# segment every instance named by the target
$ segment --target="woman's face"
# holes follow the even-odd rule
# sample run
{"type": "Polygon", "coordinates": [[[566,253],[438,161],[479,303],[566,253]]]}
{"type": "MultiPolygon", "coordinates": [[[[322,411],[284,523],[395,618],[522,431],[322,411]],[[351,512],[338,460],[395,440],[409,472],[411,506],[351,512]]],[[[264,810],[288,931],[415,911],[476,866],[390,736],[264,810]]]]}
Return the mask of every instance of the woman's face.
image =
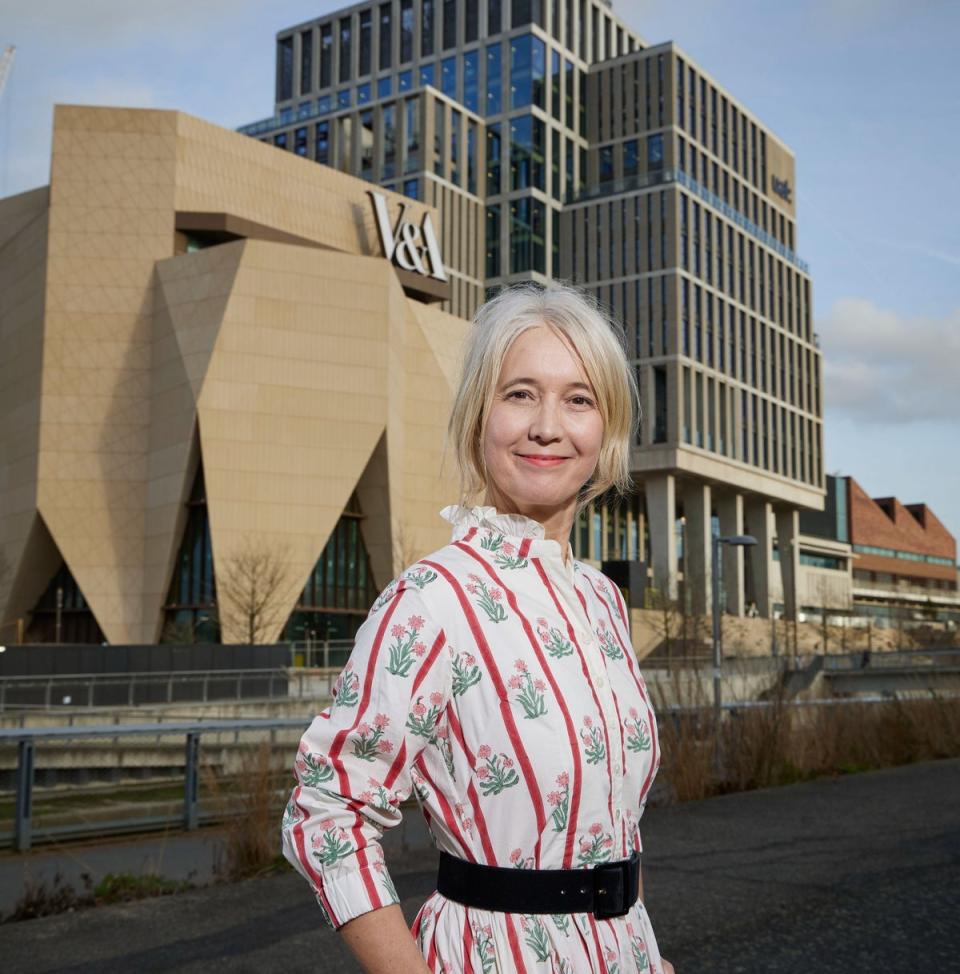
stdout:
{"type": "Polygon", "coordinates": [[[486,426],[483,450],[489,480],[488,497],[501,510],[523,513],[534,510],[554,510],[573,504],[579,491],[595,471],[602,443],[603,425],[596,398],[578,357],[564,338],[544,324],[524,331],[511,345],[503,363],[486,426]]]}

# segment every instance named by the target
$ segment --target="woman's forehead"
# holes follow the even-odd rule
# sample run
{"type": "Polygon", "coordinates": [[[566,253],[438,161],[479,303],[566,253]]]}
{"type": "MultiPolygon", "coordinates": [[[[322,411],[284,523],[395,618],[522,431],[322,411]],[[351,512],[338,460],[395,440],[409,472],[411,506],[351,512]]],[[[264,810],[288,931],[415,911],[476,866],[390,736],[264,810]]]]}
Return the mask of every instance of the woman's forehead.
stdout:
{"type": "Polygon", "coordinates": [[[510,380],[521,375],[531,378],[546,379],[555,377],[574,378],[589,384],[581,358],[567,336],[542,323],[525,330],[511,343],[501,367],[500,380],[510,380]]]}

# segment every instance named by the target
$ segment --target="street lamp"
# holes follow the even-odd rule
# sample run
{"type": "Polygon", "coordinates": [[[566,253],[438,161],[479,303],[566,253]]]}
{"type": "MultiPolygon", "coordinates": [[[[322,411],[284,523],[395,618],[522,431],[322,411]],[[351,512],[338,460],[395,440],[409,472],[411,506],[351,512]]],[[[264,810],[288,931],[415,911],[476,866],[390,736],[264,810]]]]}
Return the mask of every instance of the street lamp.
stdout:
{"type": "Polygon", "coordinates": [[[714,536],[712,547],[712,630],[714,709],[714,730],[716,765],[719,774],[721,764],[720,745],[720,734],[722,695],[722,683],[721,621],[719,571],[721,545],[748,547],[758,544],[756,538],[751,535],[737,535],[733,536],[714,536]]]}

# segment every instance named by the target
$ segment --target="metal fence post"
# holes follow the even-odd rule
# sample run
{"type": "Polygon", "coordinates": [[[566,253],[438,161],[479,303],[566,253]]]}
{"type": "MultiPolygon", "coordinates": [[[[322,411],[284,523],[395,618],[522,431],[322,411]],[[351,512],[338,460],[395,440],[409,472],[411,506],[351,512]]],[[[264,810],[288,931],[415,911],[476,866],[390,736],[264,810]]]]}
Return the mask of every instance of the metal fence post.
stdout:
{"type": "Polygon", "coordinates": [[[200,734],[196,732],[189,732],[186,737],[185,758],[184,802],[184,829],[193,830],[197,828],[198,812],[198,771],[200,734]]]}
{"type": "Polygon", "coordinates": [[[18,758],[14,831],[14,849],[20,853],[30,850],[31,842],[32,789],[34,772],[34,742],[32,738],[20,739],[18,746],[18,758]]]}

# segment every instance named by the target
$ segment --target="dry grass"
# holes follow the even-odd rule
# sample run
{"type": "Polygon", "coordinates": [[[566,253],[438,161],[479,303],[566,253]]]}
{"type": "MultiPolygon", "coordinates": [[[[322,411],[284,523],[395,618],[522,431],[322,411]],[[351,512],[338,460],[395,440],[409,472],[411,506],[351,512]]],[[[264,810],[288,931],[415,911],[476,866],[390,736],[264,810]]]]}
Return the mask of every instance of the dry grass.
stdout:
{"type": "Polygon", "coordinates": [[[721,756],[719,775],[715,769],[715,746],[711,710],[702,702],[686,705],[703,708],[680,716],[661,710],[662,773],[668,787],[668,801],[696,800],[715,794],[781,785],[813,777],[871,770],[919,761],[960,756],[960,697],[938,697],[926,699],[908,699],[877,703],[848,702],[826,706],[792,706],[777,698],[764,708],[747,708],[724,715],[720,738],[721,756]]]}
{"type": "Polygon", "coordinates": [[[245,770],[242,775],[226,779],[220,777],[208,769],[204,770],[205,781],[217,809],[224,821],[225,839],[223,850],[215,870],[221,881],[235,881],[275,869],[280,859],[280,820],[288,793],[289,769],[276,758],[269,743],[263,742],[258,747],[250,748],[244,761],[245,770]]]}

